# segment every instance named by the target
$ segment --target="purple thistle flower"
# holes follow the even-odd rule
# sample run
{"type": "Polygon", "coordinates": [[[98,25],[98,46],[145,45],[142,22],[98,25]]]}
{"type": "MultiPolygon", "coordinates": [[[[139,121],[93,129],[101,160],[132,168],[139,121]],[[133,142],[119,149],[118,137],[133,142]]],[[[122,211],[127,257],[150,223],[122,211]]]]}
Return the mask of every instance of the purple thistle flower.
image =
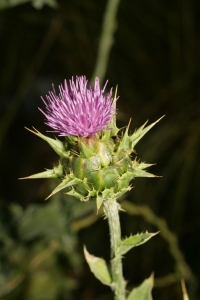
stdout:
{"type": "Polygon", "coordinates": [[[66,80],[64,82],[64,86],[60,85],[59,88],[59,96],[57,96],[54,88],[46,97],[47,101],[42,98],[43,101],[46,107],[46,114],[42,109],[38,109],[45,115],[46,119],[45,124],[56,130],[53,132],[58,132],[60,136],[68,136],[70,135],[87,137],[96,133],[102,130],[109,130],[108,126],[115,113],[115,107],[112,96],[112,88],[107,96],[104,95],[105,90],[108,80],[101,91],[99,81],[96,77],[94,87],[87,88],[87,81],[85,76],[78,77],[77,75],[75,82],[72,76],[72,80],[69,80],[69,87],[66,80]]]}

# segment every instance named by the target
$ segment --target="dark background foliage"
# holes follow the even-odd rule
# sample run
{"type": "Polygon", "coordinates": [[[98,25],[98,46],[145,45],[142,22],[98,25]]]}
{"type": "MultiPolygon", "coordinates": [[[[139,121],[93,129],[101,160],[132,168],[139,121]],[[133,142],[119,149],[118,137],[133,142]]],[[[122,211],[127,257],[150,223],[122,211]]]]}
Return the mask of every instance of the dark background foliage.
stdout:
{"type": "MultiPolygon", "coordinates": [[[[44,106],[39,96],[45,96],[51,88],[52,82],[56,86],[72,76],[83,75],[92,78],[97,58],[103,19],[107,1],[78,0],[70,1],[58,0],[56,6],[54,1],[45,1],[37,0],[14,6],[12,1],[0,0],[0,60],[1,64],[0,81],[1,108],[0,131],[0,249],[1,256],[0,273],[0,298],[7,300],[21,299],[30,300],[85,299],[113,299],[110,290],[99,283],[90,272],[83,258],[82,247],[85,243],[91,253],[109,260],[109,235],[106,221],[96,216],[93,203],[83,204],[60,193],[44,203],[44,200],[54,185],[54,181],[48,180],[18,181],[18,178],[39,172],[57,162],[57,156],[47,144],[23,128],[33,126],[43,133],[47,130],[42,115],[37,109],[44,106]]],[[[118,86],[118,126],[125,127],[131,117],[131,131],[140,126],[148,119],[152,122],[165,114],[165,118],[143,138],[137,147],[137,156],[143,161],[157,163],[150,171],[164,177],[155,179],[136,179],[133,184],[135,188],[121,200],[135,205],[135,212],[128,211],[121,214],[123,236],[147,230],[164,232],[168,223],[165,238],[161,233],[145,245],[131,251],[123,260],[125,277],[128,281],[128,290],[139,284],[154,271],[155,279],[154,299],[182,299],[180,283],[180,278],[185,277],[190,299],[199,299],[200,261],[200,204],[199,197],[200,165],[199,161],[200,65],[199,55],[200,41],[199,0],[167,1],[149,0],[137,1],[124,0],[120,2],[115,25],[116,29],[105,76],[102,83],[109,79],[108,88],[118,86]],[[136,212],[137,207],[141,208],[140,212],[136,212]],[[177,245],[175,235],[179,238],[177,245]],[[151,210],[146,212],[148,206],[151,210]]]]}

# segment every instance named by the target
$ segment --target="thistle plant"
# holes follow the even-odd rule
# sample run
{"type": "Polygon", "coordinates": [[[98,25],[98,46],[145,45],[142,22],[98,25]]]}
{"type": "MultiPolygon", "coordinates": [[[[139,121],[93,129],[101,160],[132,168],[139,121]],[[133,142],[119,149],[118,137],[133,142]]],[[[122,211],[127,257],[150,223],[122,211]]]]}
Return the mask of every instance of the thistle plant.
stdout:
{"type": "Polygon", "coordinates": [[[84,246],[85,257],[91,270],[98,279],[104,284],[110,286],[114,293],[116,300],[134,300],[151,299],[151,291],[153,284],[153,275],[148,279],[139,287],[134,289],[129,293],[126,292],[126,282],[123,277],[122,262],[122,257],[131,249],[144,243],[156,234],[147,232],[130,236],[124,239],[121,238],[121,232],[119,214],[121,207],[117,199],[132,189],[131,182],[135,177],[156,177],[145,170],[152,165],[139,161],[135,156],[135,146],[139,141],[159,120],[146,127],[146,123],[133,133],[129,135],[129,125],[124,129],[119,129],[116,124],[116,112],[117,92],[113,93],[112,88],[107,95],[106,92],[107,81],[102,90],[100,87],[99,78],[95,79],[94,88],[88,86],[88,82],[84,76],[74,78],[60,86],[58,96],[54,88],[43,100],[46,110],[39,109],[46,118],[45,122],[57,135],[62,137],[62,139],[52,138],[42,134],[37,129],[29,130],[47,142],[59,156],[59,163],[50,170],[27,177],[27,179],[42,178],[58,178],[60,182],[47,198],[62,190],[67,194],[73,196],[83,202],[92,201],[96,201],[97,213],[102,206],[109,225],[111,245],[111,256],[110,267],[108,267],[104,259],[92,256],[84,246]]]}

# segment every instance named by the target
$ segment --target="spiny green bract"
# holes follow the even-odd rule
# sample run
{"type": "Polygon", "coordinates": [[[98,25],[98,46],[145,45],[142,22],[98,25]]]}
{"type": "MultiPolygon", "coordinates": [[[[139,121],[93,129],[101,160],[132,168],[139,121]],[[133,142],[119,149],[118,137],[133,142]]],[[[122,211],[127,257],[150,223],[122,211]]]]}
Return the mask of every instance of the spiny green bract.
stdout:
{"type": "Polygon", "coordinates": [[[107,131],[103,131],[89,137],[77,137],[71,136],[65,137],[65,141],[50,138],[42,134],[36,130],[35,131],[29,130],[47,142],[60,157],[59,164],[51,170],[47,170],[44,172],[27,177],[27,179],[38,178],[59,178],[61,182],[46,199],[64,188],[66,193],[75,197],[82,201],[87,201],[91,198],[95,198],[97,203],[97,209],[99,209],[103,201],[109,199],[116,199],[131,189],[130,182],[135,177],[154,177],[154,175],[144,171],[150,164],[141,163],[135,159],[133,161],[130,154],[134,153],[134,148],[137,143],[160,119],[145,128],[146,123],[137,130],[132,135],[128,135],[128,125],[124,133],[116,127],[115,117],[113,118],[112,125],[113,130],[107,131]]]}

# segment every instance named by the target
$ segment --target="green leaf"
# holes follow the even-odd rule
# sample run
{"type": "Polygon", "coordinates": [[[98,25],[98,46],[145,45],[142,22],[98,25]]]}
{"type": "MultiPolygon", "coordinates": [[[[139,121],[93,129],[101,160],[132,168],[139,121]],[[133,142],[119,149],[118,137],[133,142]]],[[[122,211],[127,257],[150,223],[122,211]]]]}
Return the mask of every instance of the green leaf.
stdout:
{"type": "Polygon", "coordinates": [[[69,158],[70,152],[65,150],[64,144],[59,140],[57,139],[53,139],[46,136],[42,134],[36,129],[34,127],[32,128],[36,131],[30,130],[31,129],[24,127],[28,130],[39,137],[46,141],[60,157],[65,158],[69,158]]]}
{"type": "Polygon", "coordinates": [[[84,198],[81,193],[78,192],[72,187],[70,191],[66,193],[66,194],[74,197],[80,200],[81,201],[83,201],[84,198]]]}
{"type": "Polygon", "coordinates": [[[87,262],[89,266],[91,271],[95,276],[97,279],[101,281],[101,283],[106,285],[110,286],[112,282],[110,274],[108,268],[104,259],[91,255],[87,250],[85,246],[84,247],[84,254],[87,262]]]}
{"type": "Polygon", "coordinates": [[[128,300],[153,300],[151,293],[151,291],[153,287],[153,275],[151,275],[150,278],[146,279],[139,287],[133,289],[129,295],[127,299],[128,300]]]}
{"type": "Polygon", "coordinates": [[[135,159],[136,160],[132,161],[132,165],[130,169],[130,172],[129,173],[134,177],[160,177],[145,171],[144,169],[145,169],[153,165],[154,164],[147,164],[143,162],[139,162],[135,159]]]}
{"type": "Polygon", "coordinates": [[[80,151],[81,155],[80,157],[89,158],[95,155],[95,153],[94,149],[90,149],[90,147],[88,147],[92,145],[88,145],[84,144],[84,142],[80,141],[79,140],[79,145],[81,149],[80,151]]]}
{"type": "Polygon", "coordinates": [[[139,162],[135,159],[133,162],[133,167],[134,165],[138,167],[137,168],[142,170],[152,166],[156,164],[150,164],[143,162],[139,162]]]}
{"type": "Polygon", "coordinates": [[[127,149],[125,150],[130,151],[132,152],[131,142],[131,138],[128,134],[129,129],[130,125],[130,121],[131,121],[130,119],[128,126],[126,128],[125,133],[124,133],[122,138],[117,149],[117,153],[120,153],[121,151],[127,149]]]}
{"type": "Polygon", "coordinates": [[[58,176],[54,171],[54,169],[50,170],[46,170],[46,171],[31,175],[24,178],[19,178],[22,179],[32,179],[47,178],[58,178],[58,176]]]}
{"type": "Polygon", "coordinates": [[[158,176],[157,176],[151,173],[147,172],[144,170],[142,170],[138,168],[134,169],[132,170],[134,171],[131,171],[132,176],[135,177],[149,177],[147,178],[160,177],[158,176]]]}
{"type": "Polygon", "coordinates": [[[159,232],[154,233],[150,233],[146,232],[147,233],[136,234],[138,235],[131,236],[123,240],[120,246],[117,250],[116,252],[116,256],[120,255],[124,255],[125,254],[131,249],[134,247],[140,246],[140,245],[145,243],[146,242],[151,238],[157,234],[159,232]]]}
{"type": "Polygon", "coordinates": [[[47,178],[59,178],[63,176],[63,165],[59,164],[60,165],[56,166],[52,169],[51,170],[47,169],[46,170],[46,171],[31,175],[23,178],[19,178],[20,180],[23,179],[30,179],[47,178]]]}
{"type": "Polygon", "coordinates": [[[104,200],[105,199],[101,196],[97,195],[96,200],[97,212],[97,214],[99,210],[104,200]]]}
{"type": "Polygon", "coordinates": [[[145,124],[144,124],[130,136],[130,139],[132,143],[132,148],[133,150],[135,146],[144,135],[157,123],[165,116],[163,116],[155,122],[151,124],[145,128],[144,128],[147,123],[146,121],[145,124]]]}
{"type": "MultiPolygon", "coordinates": [[[[111,121],[111,125],[109,127],[113,128],[112,129],[110,133],[111,136],[116,136],[119,130],[116,125],[116,114],[115,114],[112,119],[111,121]]],[[[116,112],[116,108],[117,94],[118,86],[116,86],[115,93],[114,97],[113,102],[115,109],[116,112]]]]}
{"type": "Polygon", "coordinates": [[[63,179],[63,180],[52,192],[45,200],[49,199],[52,196],[58,192],[63,189],[77,184],[83,181],[77,178],[71,178],[70,174],[68,177],[67,174],[65,179],[63,179]]]}

